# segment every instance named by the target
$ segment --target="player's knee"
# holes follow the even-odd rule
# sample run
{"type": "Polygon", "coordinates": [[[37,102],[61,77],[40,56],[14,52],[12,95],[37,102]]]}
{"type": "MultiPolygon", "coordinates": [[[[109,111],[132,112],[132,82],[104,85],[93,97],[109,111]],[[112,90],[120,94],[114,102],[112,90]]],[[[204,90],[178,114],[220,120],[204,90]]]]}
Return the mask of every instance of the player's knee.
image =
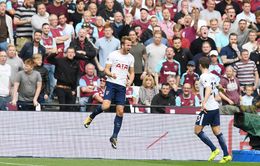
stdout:
{"type": "Polygon", "coordinates": [[[194,130],[194,134],[197,135],[202,131],[202,129],[195,126],[194,130]]]}
{"type": "Polygon", "coordinates": [[[102,109],[103,111],[107,111],[109,109],[110,105],[109,103],[103,103],[102,105],[102,109]]]}
{"type": "Polygon", "coordinates": [[[117,108],[116,112],[118,116],[122,117],[124,113],[124,109],[122,108],[117,108]]]}

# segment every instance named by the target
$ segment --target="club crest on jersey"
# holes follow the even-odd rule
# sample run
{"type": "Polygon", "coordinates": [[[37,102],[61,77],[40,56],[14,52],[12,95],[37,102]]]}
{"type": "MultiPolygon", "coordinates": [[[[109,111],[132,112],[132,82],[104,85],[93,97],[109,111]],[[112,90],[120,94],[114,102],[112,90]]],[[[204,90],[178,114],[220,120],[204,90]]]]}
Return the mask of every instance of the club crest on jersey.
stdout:
{"type": "Polygon", "coordinates": [[[122,64],[118,63],[116,66],[116,68],[118,68],[126,70],[128,69],[128,65],[124,64],[122,64]]]}

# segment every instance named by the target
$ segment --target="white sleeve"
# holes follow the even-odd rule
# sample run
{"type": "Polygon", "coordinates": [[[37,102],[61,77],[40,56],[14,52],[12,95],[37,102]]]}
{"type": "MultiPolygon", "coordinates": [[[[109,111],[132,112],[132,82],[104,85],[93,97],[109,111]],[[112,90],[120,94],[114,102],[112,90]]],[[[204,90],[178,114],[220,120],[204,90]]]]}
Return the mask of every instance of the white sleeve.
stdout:
{"type": "Polygon", "coordinates": [[[130,64],[130,67],[134,67],[134,62],[135,60],[133,56],[132,56],[130,64]]]}
{"type": "Polygon", "coordinates": [[[113,55],[114,54],[110,53],[107,58],[106,63],[107,64],[112,64],[113,62],[113,55]]]}
{"type": "Polygon", "coordinates": [[[201,79],[201,82],[204,88],[206,87],[210,87],[211,85],[211,81],[209,76],[207,74],[206,78],[204,75],[201,79]]]}

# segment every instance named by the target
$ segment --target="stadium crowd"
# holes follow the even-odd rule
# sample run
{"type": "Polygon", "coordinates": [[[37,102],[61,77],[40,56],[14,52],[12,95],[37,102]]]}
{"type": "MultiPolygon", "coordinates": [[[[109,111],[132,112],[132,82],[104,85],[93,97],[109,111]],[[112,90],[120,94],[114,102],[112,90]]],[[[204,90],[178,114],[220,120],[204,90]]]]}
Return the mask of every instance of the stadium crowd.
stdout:
{"type": "MultiPolygon", "coordinates": [[[[0,110],[6,110],[15,105],[18,110],[34,110],[39,103],[53,103],[57,97],[59,104],[73,104],[78,103],[83,106],[78,109],[68,106],[60,106],[60,111],[92,111],[96,106],[89,106],[90,103],[97,104],[103,101],[103,96],[106,85],[106,77],[103,72],[108,55],[121,47],[120,39],[124,36],[131,37],[132,46],[129,52],[135,57],[135,77],[133,85],[127,85],[126,103],[149,106],[140,108],[138,112],[151,113],[166,113],[163,107],[148,108],[154,105],[177,106],[200,106],[200,98],[198,89],[200,72],[198,63],[201,57],[208,57],[211,61],[209,69],[215,76],[219,83],[218,87],[222,105],[252,105],[253,98],[258,96],[260,64],[260,0],[254,0],[158,0],[90,0],[35,0],[0,0],[0,110]]],[[[126,108],[126,112],[130,112],[130,109],[126,108]]],[[[117,67],[124,68],[123,64],[117,67]]]]}

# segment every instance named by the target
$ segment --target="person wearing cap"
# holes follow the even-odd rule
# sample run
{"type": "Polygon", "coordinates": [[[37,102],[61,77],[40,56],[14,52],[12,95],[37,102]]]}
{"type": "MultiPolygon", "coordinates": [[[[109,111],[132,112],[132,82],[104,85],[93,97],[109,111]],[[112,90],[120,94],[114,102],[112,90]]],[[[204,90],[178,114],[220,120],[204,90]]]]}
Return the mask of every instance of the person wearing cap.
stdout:
{"type": "Polygon", "coordinates": [[[260,37],[257,41],[257,47],[255,51],[251,52],[250,56],[250,60],[254,61],[256,65],[259,76],[260,74],[260,37]]]}
{"type": "Polygon", "coordinates": [[[219,82],[222,75],[224,75],[225,71],[225,69],[223,65],[219,63],[218,58],[218,52],[215,50],[211,50],[209,54],[211,62],[209,66],[209,71],[215,75],[216,76],[216,80],[219,82]]]}
{"type": "Polygon", "coordinates": [[[199,80],[199,76],[198,74],[194,72],[195,68],[195,62],[193,61],[189,61],[187,65],[187,70],[186,72],[182,74],[180,82],[180,85],[184,85],[185,83],[189,83],[193,88],[195,83],[195,82],[198,78],[199,80]]]}
{"type": "Polygon", "coordinates": [[[139,25],[139,27],[140,25],[143,33],[146,29],[147,29],[150,24],[149,18],[148,15],[149,17],[149,12],[147,8],[146,7],[142,7],[140,10],[140,19],[138,19],[133,22],[133,26],[139,25]]]}

